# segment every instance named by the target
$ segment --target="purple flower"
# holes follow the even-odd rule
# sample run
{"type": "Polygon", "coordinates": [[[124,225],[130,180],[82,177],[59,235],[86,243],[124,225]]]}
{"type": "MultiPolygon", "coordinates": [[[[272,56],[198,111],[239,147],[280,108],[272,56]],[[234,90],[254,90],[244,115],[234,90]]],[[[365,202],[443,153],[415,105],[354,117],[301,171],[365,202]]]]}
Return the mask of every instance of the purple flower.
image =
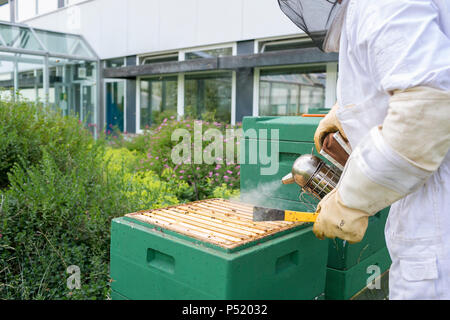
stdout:
{"type": "Polygon", "coordinates": [[[209,177],[212,177],[213,173],[214,172],[209,172],[209,177]]]}
{"type": "Polygon", "coordinates": [[[181,179],[182,179],[185,177],[183,176],[178,177],[181,179]]]}
{"type": "Polygon", "coordinates": [[[227,173],[232,174],[233,174],[233,172],[229,170],[227,170],[227,173]]]}
{"type": "Polygon", "coordinates": [[[229,177],[225,175],[223,178],[226,180],[230,179],[229,178],[229,177]]]}
{"type": "Polygon", "coordinates": [[[180,171],[178,172],[182,174],[186,172],[184,170],[180,170],[180,171]]]}

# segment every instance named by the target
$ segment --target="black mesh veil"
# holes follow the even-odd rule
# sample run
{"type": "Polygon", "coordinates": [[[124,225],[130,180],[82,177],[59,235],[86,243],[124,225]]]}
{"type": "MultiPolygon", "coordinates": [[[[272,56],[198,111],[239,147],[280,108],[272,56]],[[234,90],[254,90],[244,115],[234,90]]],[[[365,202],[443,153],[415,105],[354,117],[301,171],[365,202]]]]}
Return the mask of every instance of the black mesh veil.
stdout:
{"type": "Polygon", "coordinates": [[[323,42],[328,31],[340,6],[337,0],[278,0],[280,7],[284,14],[302,30],[309,35],[315,44],[322,50],[323,42]]]}

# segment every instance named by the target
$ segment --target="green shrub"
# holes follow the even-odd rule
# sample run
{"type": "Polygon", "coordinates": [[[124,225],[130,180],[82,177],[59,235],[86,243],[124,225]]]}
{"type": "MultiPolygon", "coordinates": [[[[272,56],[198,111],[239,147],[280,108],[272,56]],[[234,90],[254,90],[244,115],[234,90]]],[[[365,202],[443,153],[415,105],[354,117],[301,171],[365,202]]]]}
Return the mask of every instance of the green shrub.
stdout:
{"type": "MultiPolygon", "coordinates": [[[[11,163],[5,183],[8,187],[0,192],[0,299],[106,299],[109,293],[109,251],[111,219],[135,211],[177,204],[179,195],[183,195],[189,188],[186,183],[162,180],[154,172],[135,170],[140,161],[138,153],[123,149],[110,149],[102,138],[96,142],[84,127],[75,119],[52,112],[46,112],[31,105],[18,104],[16,108],[8,104],[0,104],[1,124],[18,132],[19,125],[14,122],[24,123],[26,136],[38,143],[39,149],[18,135],[2,132],[1,139],[14,145],[14,139],[35,154],[32,158],[26,151],[16,149],[14,157],[2,157],[11,163]],[[75,265],[81,269],[81,290],[67,289],[67,266],[75,265]],[[27,123],[21,113],[29,114],[27,123]],[[42,129],[41,125],[52,125],[42,129]]],[[[163,177],[172,173],[168,170],[162,173],[163,177]]]]}
{"type": "Polygon", "coordinates": [[[214,188],[212,196],[215,198],[230,199],[238,199],[240,195],[240,190],[232,189],[229,188],[226,184],[222,184],[222,185],[215,188],[214,188]]]}
{"type": "MultiPolygon", "coordinates": [[[[233,140],[234,146],[234,159],[222,159],[225,155],[225,145],[223,145],[224,153],[216,156],[217,163],[211,164],[193,164],[193,159],[188,163],[174,163],[171,158],[172,150],[182,141],[173,141],[172,136],[173,132],[178,129],[183,129],[188,131],[190,135],[191,146],[191,151],[195,152],[194,139],[194,134],[195,122],[201,125],[203,133],[210,129],[218,129],[222,134],[222,139],[220,143],[224,144],[226,135],[225,133],[226,129],[239,129],[229,125],[216,122],[209,122],[186,119],[178,122],[174,119],[164,119],[160,126],[149,131],[136,139],[139,139],[142,145],[148,145],[146,158],[138,167],[139,170],[149,169],[161,175],[164,170],[171,169],[173,173],[167,180],[186,181],[191,187],[192,191],[190,196],[186,200],[192,201],[214,197],[213,193],[216,187],[220,187],[224,184],[232,191],[240,188],[240,167],[238,163],[238,155],[240,140],[237,138],[233,140]]],[[[203,151],[212,142],[208,142],[202,141],[203,151]]]]}
{"type": "MultiPolygon", "coordinates": [[[[102,137],[95,141],[88,130],[74,117],[64,117],[59,114],[31,104],[0,101],[0,299],[106,299],[109,294],[109,252],[111,219],[131,212],[167,206],[191,200],[213,197],[233,198],[238,194],[239,182],[239,168],[238,164],[208,165],[174,164],[169,161],[172,148],[178,143],[171,141],[172,131],[177,128],[187,128],[192,133],[193,121],[164,120],[160,127],[154,128],[146,134],[129,141],[117,139],[120,143],[113,143],[102,137]],[[81,273],[81,290],[67,289],[67,268],[72,265],[79,266],[81,273]]],[[[227,126],[216,123],[204,123],[204,130],[213,127],[224,131],[227,126]]]]}
{"type": "Polygon", "coordinates": [[[0,189],[7,187],[8,185],[7,175],[16,163],[22,161],[25,166],[38,164],[42,157],[42,147],[45,146],[50,153],[56,153],[62,156],[55,158],[57,165],[60,169],[70,168],[73,164],[74,159],[78,157],[82,157],[92,145],[93,141],[89,131],[85,130],[76,118],[65,118],[53,112],[48,112],[44,107],[32,105],[26,102],[13,103],[13,102],[0,99],[0,189]]]}

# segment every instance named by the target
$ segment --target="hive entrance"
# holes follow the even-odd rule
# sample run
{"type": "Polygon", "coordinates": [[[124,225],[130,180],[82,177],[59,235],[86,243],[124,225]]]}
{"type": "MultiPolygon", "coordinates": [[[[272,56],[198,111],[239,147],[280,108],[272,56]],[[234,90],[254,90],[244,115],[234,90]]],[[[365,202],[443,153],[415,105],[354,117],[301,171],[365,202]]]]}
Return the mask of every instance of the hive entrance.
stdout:
{"type": "Polygon", "coordinates": [[[253,222],[253,206],[248,204],[221,199],[211,199],[171,207],[139,212],[126,215],[126,216],[203,241],[217,245],[224,248],[231,249],[242,245],[297,226],[299,223],[286,222],[282,221],[270,222],[253,222]]]}

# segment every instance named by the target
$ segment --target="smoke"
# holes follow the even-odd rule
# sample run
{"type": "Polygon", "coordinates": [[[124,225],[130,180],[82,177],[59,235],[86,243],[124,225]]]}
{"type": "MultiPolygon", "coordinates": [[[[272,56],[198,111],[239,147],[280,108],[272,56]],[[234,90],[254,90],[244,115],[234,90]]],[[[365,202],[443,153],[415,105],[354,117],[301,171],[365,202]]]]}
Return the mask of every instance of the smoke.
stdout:
{"type": "Polygon", "coordinates": [[[243,202],[254,205],[259,206],[263,206],[267,202],[268,198],[272,197],[275,192],[281,187],[284,186],[280,180],[276,180],[271,182],[263,182],[259,183],[257,187],[253,190],[241,193],[239,198],[235,198],[231,199],[232,201],[243,202]]]}

